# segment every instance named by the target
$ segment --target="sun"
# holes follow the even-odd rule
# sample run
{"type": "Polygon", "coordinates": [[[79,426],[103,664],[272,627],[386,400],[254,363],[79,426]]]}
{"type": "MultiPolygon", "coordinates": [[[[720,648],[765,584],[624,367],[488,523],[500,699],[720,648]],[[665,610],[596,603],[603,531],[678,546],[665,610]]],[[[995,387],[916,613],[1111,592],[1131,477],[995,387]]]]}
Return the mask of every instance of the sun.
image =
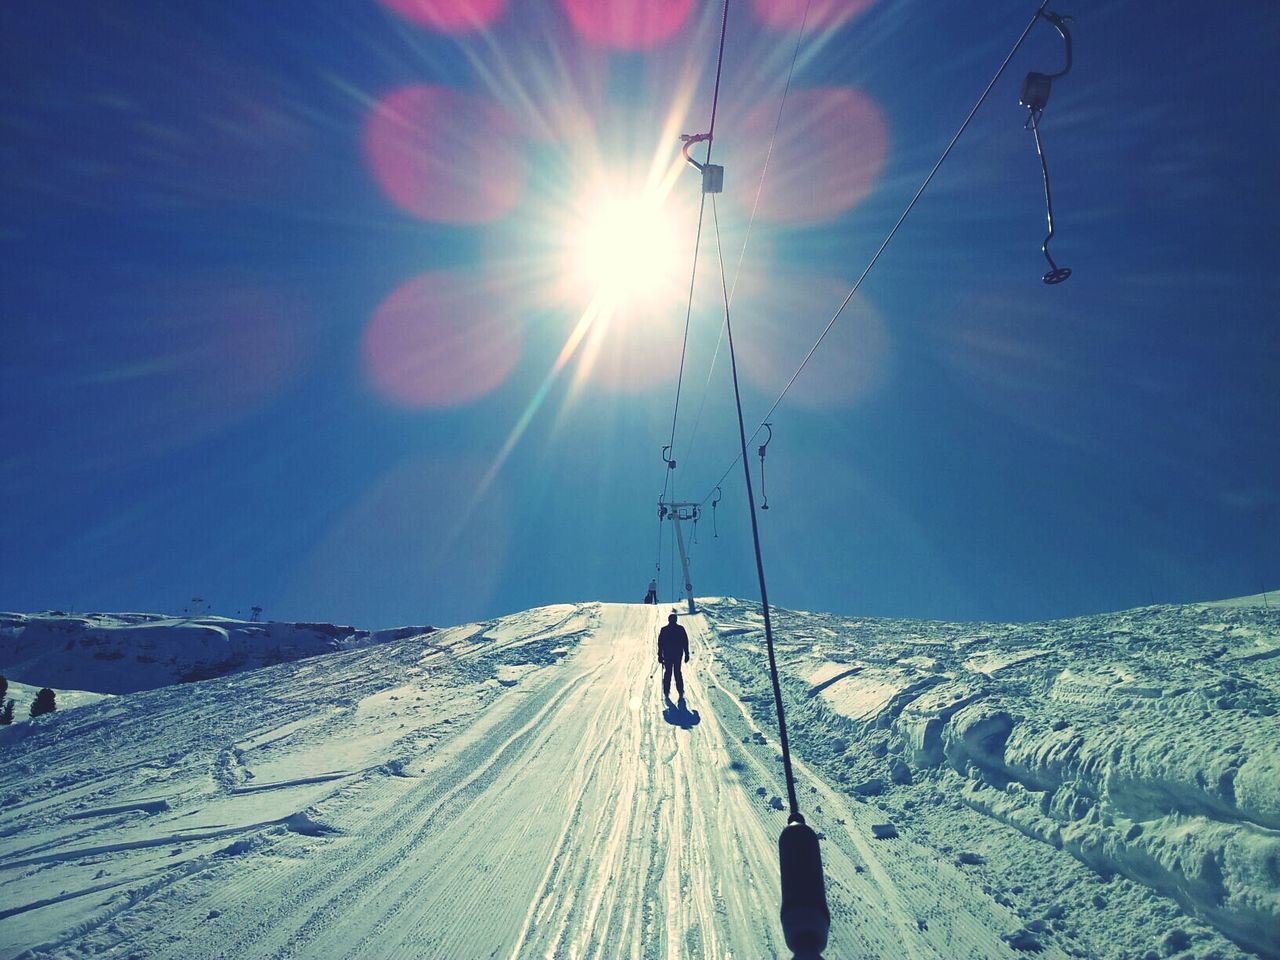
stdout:
{"type": "Polygon", "coordinates": [[[565,284],[574,300],[599,304],[611,311],[648,311],[666,308],[678,302],[687,287],[692,245],[684,217],[674,201],[655,190],[601,189],[590,194],[567,226],[563,271],[565,284]]]}

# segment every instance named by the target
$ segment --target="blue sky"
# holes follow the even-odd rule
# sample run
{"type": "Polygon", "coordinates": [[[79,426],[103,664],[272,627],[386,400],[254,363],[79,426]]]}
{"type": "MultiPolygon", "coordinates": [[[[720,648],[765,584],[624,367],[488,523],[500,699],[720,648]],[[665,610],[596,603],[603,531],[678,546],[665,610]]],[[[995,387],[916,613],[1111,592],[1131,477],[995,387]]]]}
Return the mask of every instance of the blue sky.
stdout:
{"type": "MultiPolygon", "coordinates": [[[[663,446],[669,439],[698,197],[698,175],[678,168],[678,134],[704,132],[710,108],[720,3],[585,4],[578,0],[371,0],[321,8],[304,3],[9,4],[0,16],[0,544],[0,609],[181,610],[196,595],[224,615],[262,605],[269,617],[381,625],[460,622],[562,600],[639,600],[656,563],[663,446]],[[562,251],[609,195],[626,196],[651,168],[669,173],[662,196],[680,267],[666,282],[648,281],[570,350],[590,298],[565,277],[562,251]]],[[[1265,77],[1280,51],[1280,20],[1266,4],[1236,5],[1228,17],[1184,0],[1157,8],[1129,1],[1050,6],[1074,17],[1075,68],[1055,85],[1043,122],[1058,231],[1051,252],[1075,274],[1061,286],[1041,285],[1044,215],[1039,166],[1017,93],[1025,72],[1058,70],[1061,41],[1040,22],[839,324],[774,415],[762,528],[771,599],[782,606],[856,614],[957,619],[1036,619],[1280,587],[1280,338],[1276,331],[1277,122],[1265,77]]],[[[731,276],[749,431],[772,403],[1027,22],[1035,5],[911,2],[814,0],[755,219],[750,217],[804,3],[731,0],[715,150],[727,177],[717,208],[731,276]]],[[[703,501],[737,454],[725,354],[711,363],[720,328],[714,233],[704,229],[676,437],[676,494],[703,501]]],[[[757,597],[741,471],[699,525],[692,566],[697,593],[757,597]]],[[[672,589],[668,529],[662,542],[661,594],[672,589]]]]}

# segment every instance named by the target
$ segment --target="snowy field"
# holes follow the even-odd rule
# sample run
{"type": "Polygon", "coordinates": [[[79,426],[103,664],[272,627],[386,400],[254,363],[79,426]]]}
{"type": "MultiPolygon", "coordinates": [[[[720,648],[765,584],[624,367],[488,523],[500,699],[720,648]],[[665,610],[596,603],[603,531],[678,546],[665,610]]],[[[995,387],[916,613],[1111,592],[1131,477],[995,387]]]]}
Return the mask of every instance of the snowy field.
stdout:
{"type": "MultiPolygon", "coordinates": [[[[507,957],[754,958],[786,955],[777,918],[777,835],[786,820],[759,605],[720,598],[681,620],[692,635],[685,710],[665,705],[653,665],[654,638],[666,608],[602,604],[558,605],[458,628],[328,636],[328,653],[294,660],[279,642],[295,625],[258,624],[282,662],[254,669],[253,652],[216,678],[177,684],[191,654],[138,657],[137,632],[160,617],[83,618],[86,632],[119,623],[127,642],[78,644],[37,617],[0,616],[0,670],[25,698],[44,684],[60,690],[57,713],[0,729],[0,957],[507,957]],[[34,622],[59,644],[21,636],[34,622]],[[60,685],[122,696],[66,696],[60,685]]],[[[1280,613],[1271,597],[1209,604],[1158,607],[1059,622],[1015,625],[855,619],[778,610],[776,627],[802,806],[822,841],[832,921],[828,958],[1232,958],[1280,955],[1280,613]]]]}

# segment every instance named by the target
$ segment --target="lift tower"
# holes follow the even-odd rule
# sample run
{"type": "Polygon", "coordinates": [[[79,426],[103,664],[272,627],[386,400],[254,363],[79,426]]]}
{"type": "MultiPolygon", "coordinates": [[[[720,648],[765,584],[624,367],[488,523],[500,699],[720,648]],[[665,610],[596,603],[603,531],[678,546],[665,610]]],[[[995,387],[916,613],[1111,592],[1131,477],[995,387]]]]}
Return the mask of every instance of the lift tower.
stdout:
{"type": "Polygon", "coordinates": [[[676,542],[679,550],[684,580],[684,586],[688,600],[688,610],[690,614],[697,613],[690,576],[687,554],[681,526],[682,521],[696,523],[700,515],[700,504],[691,502],[667,502],[660,499],[658,504],[660,520],[670,519],[673,523],[676,542]]]}

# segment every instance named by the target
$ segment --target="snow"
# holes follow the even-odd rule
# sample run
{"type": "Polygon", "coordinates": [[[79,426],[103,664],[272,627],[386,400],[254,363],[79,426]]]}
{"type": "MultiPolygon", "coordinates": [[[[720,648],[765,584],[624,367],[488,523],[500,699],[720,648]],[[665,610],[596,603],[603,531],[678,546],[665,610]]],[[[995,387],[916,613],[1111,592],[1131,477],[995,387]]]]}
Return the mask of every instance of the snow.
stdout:
{"type": "MultiPolygon", "coordinates": [[[[30,706],[43,685],[24,684],[9,678],[6,698],[15,700],[14,717],[15,723],[25,720],[29,717],[30,706]]],[[[55,692],[55,703],[57,711],[66,711],[113,698],[111,694],[98,693],[89,691],[58,688],[55,692]]]]}
{"type": "MultiPolygon", "coordinates": [[[[5,775],[0,817],[0,953],[6,956],[557,957],[781,957],[776,844],[786,809],[758,605],[724,597],[681,619],[692,637],[685,709],[663,704],[651,643],[666,610],[631,604],[563,604],[449,629],[332,636],[307,626],[258,624],[268,637],[328,636],[330,652],[188,683],[155,683],[192,664],[139,662],[144,627],[168,642],[243,632],[238,621],[190,622],[133,614],[74,618],[5,614],[1,669],[24,698],[57,675],[92,677],[103,649],[125,651],[101,674],[104,685],[133,687],[126,695],[99,698],[58,689],[58,712],[0,731],[5,775]],[[63,640],[54,651],[32,646],[30,627],[63,640]]],[[[1041,624],[952,624],[775,611],[778,651],[802,809],[820,837],[833,922],[828,957],[858,957],[1275,957],[1280,918],[1280,655],[1280,611],[1261,601],[1162,607],[1041,624]]]]}
{"type": "Polygon", "coordinates": [[[311,623],[253,622],[217,617],[176,618],[153,614],[131,613],[70,615],[52,612],[40,614],[0,613],[0,662],[9,673],[46,687],[91,689],[101,693],[124,693],[217,676],[377,642],[387,642],[431,632],[432,627],[413,627],[371,632],[328,624],[311,623]]]}

